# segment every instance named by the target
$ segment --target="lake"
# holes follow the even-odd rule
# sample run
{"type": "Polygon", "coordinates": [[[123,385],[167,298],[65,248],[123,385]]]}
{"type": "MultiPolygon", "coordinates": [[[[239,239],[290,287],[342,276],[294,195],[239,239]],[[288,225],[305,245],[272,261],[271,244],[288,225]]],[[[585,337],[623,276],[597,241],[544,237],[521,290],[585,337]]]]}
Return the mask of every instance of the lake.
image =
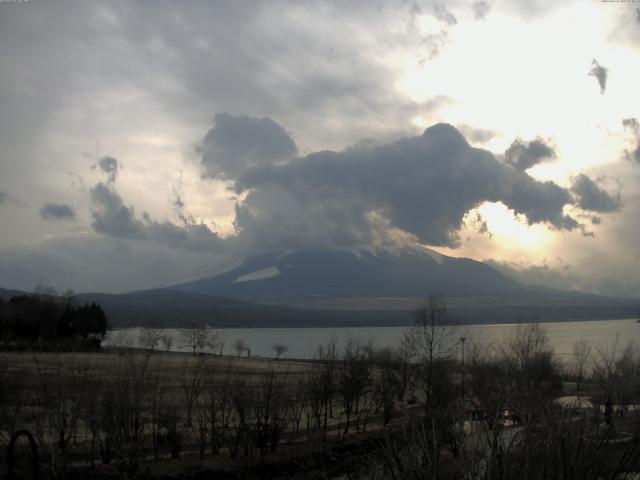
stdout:
{"type": "MultiPolygon", "coordinates": [[[[408,327],[344,327],[342,328],[290,328],[216,329],[224,334],[226,340],[225,353],[232,353],[231,344],[237,339],[243,340],[249,347],[253,356],[273,357],[271,346],[276,343],[285,344],[288,348],[285,358],[312,359],[319,345],[328,343],[332,338],[336,338],[339,349],[344,346],[348,338],[353,337],[372,341],[375,347],[397,346],[408,327]]],[[[595,348],[612,350],[616,346],[621,347],[629,342],[640,343],[640,324],[634,319],[618,320],[578,321],[555,323],[541,323],[548,335],[551,344],[556,354],[561,358],[571,355],[574,343],[580,339],[587,339],[595,348]]],[[[474,343],[485,345],[500,342],[514,333],[519,325],[516,324],[475,325],[456,326],[451,338],[457,339],[463,336],[467,339],[466,349],[474,343]]],[[[137,341],[141,328],[133,328],[111,331],[105,340],[105,345],[118,346],[137,346],[137,341]]],[[[180,329],[163,329],[162,333],[173,337],[172,351],[189,351],[188,347],[181,345],[180,329]]]]}

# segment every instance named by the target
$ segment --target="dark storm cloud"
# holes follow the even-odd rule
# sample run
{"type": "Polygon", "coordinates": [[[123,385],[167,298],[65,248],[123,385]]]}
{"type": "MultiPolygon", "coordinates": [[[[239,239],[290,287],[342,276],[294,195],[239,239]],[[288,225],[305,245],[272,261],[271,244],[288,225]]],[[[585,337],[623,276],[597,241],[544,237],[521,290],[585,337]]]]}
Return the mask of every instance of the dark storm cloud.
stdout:
{"type": "Polygon", "coordinates": [[[630,160],[640,164],[640,124],[636,118],[627,118],[622,120],[623,127],[631,132],[634,137],[636,145],[632,151],[625,150],[625,156],[630,160]]]}
{"type": "Polygon", "coordinates": [[[167,97],[171,105],[189,102],[189,111],[196,104],[206,106],[215,105],[218,111],[269,112],[270,117],[283,119],[298,131],[312,131],[319,144],[339,141],[347,143],[355,137],[369,136],[371,131],[383,131],[412,115],[423,114],[427,111],[421,103],[410,100],[396,89],[397,71],[380,62],[378,42],[372,42],[362,31],[376,31],[389,46],[397,45],[419,51],[429,41],[410,20],[413,2],[390,4],[385,2],[337,4],[324,1],[314,6],[283,2],[280,9],[263,2],[206,2],[193,9],[176,8],[170,3],[160,8],[149,8],[145,3],[128,3],[115,10],[120,22],[120,30],[128,42],[155,66],[174,58],[173,64],[168,65],[171,76],[178,76],[183,88],[167,97]],[[143,48],[153,43],[161,45],[166,55],[158,55],[143,48]],[[300,28],[306,22],[312,22],[314,28],[300,28]]]}
{"type": "Polygon", "coordinates": [[[578,174],[573,180],[571,190],[577,196],[577,206],[584,210],[603,213],[608,213],[620,210],[622,203],[620,193],[614,196],[611,195],[597,185],[598,184],[584,174],[578,174]]]}
{"type": "Polygon", "coordinates": [[[105,156],[99,160],[98,164],[101,170],[108,175],[108,180],[112,183],[116,181],[118,173],[118,161],[114,158],[107,156],[105,156]]]}
{"type": "Polygon", "coordinates": [[[486,1],[475,1],[472,6],[474,14],[475,19],[479,20],[484,19],[489,12],[491,8],[491,4],[486,1]]]}
{"type": "Polygon", "coordinates": [[[215,127],[209,130],[203,141],[201,161],[205,171],[206,176],[233,179],[248,169],[260,165],[269,165],[281,161],[288,160],[296,154],[297,150],[295,143],[281,126],[269,118],[254,118],[247,116],[234,116],[228,113],[217,113],[215,117],[215,127]]]}
{"type": "Polygon", "coordinates": [[[92,226],[95,231],[111,237],[151,240],[171,248],[195,251],[221,251],[224,242],[204,224],[184,219],[185,225],[181,227],[167,221],[159,222],[151,218],[149,214],[145,212],[138,219],[133,208],[125,205],[121,197],[113,187],[103,183],[98,183],[90,192],[93,208],[93,221],[92,226]]]}
{"type": "Polygon", "coordinates": [[[539,182],[521,171],[501,163],[488,151],[470,147],[462,135],[452,126],[439,124],[427,129],[423,135],[407,138],[372,148],[350,149],[340,153],[327,151],[312,154],[284,165],[257,167],[243,175],[236,183],[237,191],[250,189],[246,202],[238,207],[236,223],[240,231],[262,239],[287,238],[324,238],[347,245],[370,241],[393,229],[407,233],[425,244],[454,246],[459,242],[458,233],[465,214],[485,201],[500,202],[526,216],[529,223],[547,223],[558,229],[573,229],[579,226],[576,220],[563,214],[563,207],[573,201],[569,191],[551,182],[539,182]]]}
{"type": "Polygon", "coordinates": [[[608,69],[600,64],[594,59],[591,64],[592,66],[588,76],[594,76],[597,80],[600,87],[601,94],[604,94],[606,90],[606,86],[608,74],[608,69]]]}
{"type": "Polygon", "coordinates": [[[59,203],[46,203],[40,210],[41,217],[47,220],[71,220],[77,216],[73,207],[67,204],[59,203]]]}
{"type": "MultiPolygon", "coordinates": [[[[396,136],[407,133],[406,118],[430,113],[428,107],[411,99],[397,87],[398,69],[381,59],[381,49],[396,49],[419,55],[425,46],[420,29],[409,22],[412,2],[319,2],[310,4],[297,2],[195,2],[187,8],[174,2],[113,2],[99,3],[69,2],[65,8],[50,2],[39,2],[36,8],[4,9],[0,22],[3,51],[0,62],[3,80],[0,86],[0,103],[9,114],[0,119],[0,140],[5,154],[28,159],[9,171],[15,181],[25,176],[23,172],[39,169],[40,156],[27,154],[24,150],[41,148],[27,132],[45,131],[77,138],[78,118],[96,119],[81,126],[82,130],[110,131],[109,137],[157,122],[159,112],[167,113],[178,126],[198,124],[213,111],[239,111],[278,118],[295,129],[297,138],[339,149],[359,138],[382,135],[396,136]]],[[[38,136],[39,144],[50,136],[38,136]]]]}
{"type": "Polygon", "coordinates": [[[541,162],[545,160],[551,160],[556,159],[556,154],[553,148],[546,143],[540,138],[529,142],[525,142],[519,139],[515,140],[505,153],[505,161],[517,170],[523,172],[541,162]]]}
{"type": "Polygon", "coordinates": [[[118,193],[111,187],[103,183],[99,183],[90,190],[90,194],[93,207],[92,215],[93,219],[92,227],[96,231],[110,236],[130,238],[141,238],[145,237],[144,226],[140,221],[136,219],[133,207],[126,207],[118,193]]]}
{"type": "Polygon", "coordinates": [[[145,216],[146,221],[146,230],[151,238],[157,242],[175,249],[179,249],[204,252],[221,252],[224,248],[224,242],[219,238],[217,234],[211,231],[207,225],[200,223],[190,223],[181,227],[167,221],[161,222],[154,221],[145,216]]]}

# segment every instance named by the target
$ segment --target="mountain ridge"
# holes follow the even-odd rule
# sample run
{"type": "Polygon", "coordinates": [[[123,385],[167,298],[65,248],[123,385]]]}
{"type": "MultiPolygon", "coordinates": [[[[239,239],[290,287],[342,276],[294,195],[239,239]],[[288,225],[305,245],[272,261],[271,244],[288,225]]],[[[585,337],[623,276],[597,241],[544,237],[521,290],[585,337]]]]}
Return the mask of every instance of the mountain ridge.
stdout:
{"type": "Polygon", "coordinates": [[[599,303],[606,298],[608,302],[615,301],[614,297],[603,297],[583,292],[558,290],[540,286],[522,284],[484,263],[470,259],[450,257],[424,247],[381,249],[288,250],[266,253],[248,258],[242,263],[221,274],[171,286],[170,289],[195,293],[221,295],[261,303],[316,308],[332,308],[332,301],[344,306],[347,298],[396,299],[419,299],[432,294],[439,294],[450,298],[551,296],[583,301],[591,300],[599,303]]]}
{"type": "MultiPolygon", "coordinates": [[[[445,297],[453,316],[463,323],[502,323],[583,319],[631,318],[636,316],[640,301],[521,284],[482,262],[446,256],[432,250],[420,247],[389,249],[283,250],[254,256],[223,273],[176,285],[119,294],[85,293],[76,295],[76,302],[94,301],[102,305],[115,326],[187,326],[191,324],[206,324],[218,327],[325,327],[348,326],[394,326],[411,324],[411,313],[423,298],[431,294],[439,294],[445,297]]],[[[0,290],[0,296],[8,297],[8,291],[0,290]]]]}

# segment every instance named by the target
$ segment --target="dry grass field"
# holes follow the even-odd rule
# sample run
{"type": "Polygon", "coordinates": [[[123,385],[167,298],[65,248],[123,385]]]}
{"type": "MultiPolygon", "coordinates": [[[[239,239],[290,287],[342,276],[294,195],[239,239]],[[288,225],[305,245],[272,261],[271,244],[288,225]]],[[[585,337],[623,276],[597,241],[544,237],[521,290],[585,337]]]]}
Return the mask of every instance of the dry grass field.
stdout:
{"type": "MultiPolygon", "coordinates": [[[[7,464],[6,449],[13,431],[28,430],[37,440],[39,462],[49,476],[66,475],[73,471],[106,476],[165,475],[216,469],[236,471],[261,465],[291,464],[291,458],[305,458],[323,451],[327,440],[349,440],[366,438],[367,432],[382,427],[379,404],[373,390],[363,390],[347,415],[339,394],[338,361],[334,358],[319,362],[164,352],[114,348],[96,352],[0,352],[1,406],[0,440],[5,447],[0,454],[3,467],[7,464]]],[[[28,471],[29,455],[16,449],[28,471]]],[[[363,375],[370,377],[374,370],[368,365],[363,375]]]]}
{"type": "Polygon", "coordinates": [[[578,345],[573,363],[560,363],[554,356],[544,330],[536,324],[521,328],[514,337],[490,348],[469,350],[465,365],[451,357],[434,355],[443,330],[428,326],[413,331],[412,347],[376,350],[368,344],[353,339],[339,353],[333,344],[320,346],[313,361],[181,353],[128,348],[109,348],[94,352],[0,352],[0,474],[9,478],[31,478],[37,466],[38,478],[269,479],[311,478],[315,479],[454,478],[486,479],[613,478],[640,470],[640,353],[632,344],[618,351],[593,353],[586,344],[578,345]],[[33,439],[37,452],[29,450],[28,436],[33,439]]]}

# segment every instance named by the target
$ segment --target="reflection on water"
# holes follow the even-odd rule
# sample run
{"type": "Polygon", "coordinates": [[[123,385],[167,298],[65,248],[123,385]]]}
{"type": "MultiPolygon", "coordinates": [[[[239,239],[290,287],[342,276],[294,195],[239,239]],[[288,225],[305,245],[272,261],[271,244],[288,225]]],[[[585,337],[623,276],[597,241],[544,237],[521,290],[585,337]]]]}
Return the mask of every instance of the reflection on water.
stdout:
{"type": "MultiPolygon", "coordinates": [[[[376,347],[396,346],[400,341],[407,327],[346,327],[342,328],[286,328],[218,329],[226,338],[225,353],[232,354],[232,341],[240,338],[249,346],[252,356],[273,357],[272,344],[284,344],[289,348],[285,356],[291,358],[312,358],[316,352],[318,345],[328,343],[333,338],[337,339],[338,347],[343,346],[349,337],[372,341],[376,347]]],[[[541,324],[547,332],[551,345],[559,356],[571,355],[575,340],[585,339],[598,348],[611,350],[616,345],[626,345],[629,341],[640,342],[640,324],[634,319],[620,320],[582,321],[541,324]]],[[[513,334],[519,325],[513,324],[497,324],[495,325],[479,325],[457,326],[451,336],[454,340],[464,335],[467,340],[465,348],[471,347],[473,343],[484,344],[499,342],[513,334]]],[[[111,331],[105,342],[106,345],[121,345],[136,346],[140,328],[111,331]]],[[[180,329],[164,329],[162,334],[173,336],[172,351],[189,351],[188,347],[182,345],[180,329]]]]}

